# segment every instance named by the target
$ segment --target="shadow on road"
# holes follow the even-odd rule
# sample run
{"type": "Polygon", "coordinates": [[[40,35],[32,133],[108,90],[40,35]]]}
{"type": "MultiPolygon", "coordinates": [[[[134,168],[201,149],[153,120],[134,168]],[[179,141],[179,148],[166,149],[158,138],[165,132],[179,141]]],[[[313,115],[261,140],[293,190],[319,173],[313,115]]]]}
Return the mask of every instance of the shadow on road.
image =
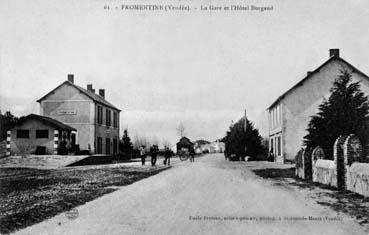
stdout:
{"type": "Polygon", "coordinates": [[[271,179],[275,185],[282,186],[295,189],[295,190],[304,191],[319,204],[325,206],[329,207],[337,212],[344,213],[352,217],[368,231],[369,231],[369,198],[366,198],[360,195],[349,191],[343,192],[340,191],[335,188],[317,183],[300,179],[295,176],[295,168],[288,168],[284,169],[274,168],[267,168],[263,169],[251,169],[255,174],[263,178],[271,179]]]}

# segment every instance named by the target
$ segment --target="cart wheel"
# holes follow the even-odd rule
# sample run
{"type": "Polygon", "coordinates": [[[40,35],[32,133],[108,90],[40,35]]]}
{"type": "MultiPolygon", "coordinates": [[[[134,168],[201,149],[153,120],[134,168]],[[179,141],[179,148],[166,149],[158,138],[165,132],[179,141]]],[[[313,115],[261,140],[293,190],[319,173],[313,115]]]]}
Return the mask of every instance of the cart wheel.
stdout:
{"type": "Polygon", "coordinates": [[[179,156],[180,160],[182,161],[186,161],[188,159],[188,155],[184,153],[181,153],[179,156]]]}

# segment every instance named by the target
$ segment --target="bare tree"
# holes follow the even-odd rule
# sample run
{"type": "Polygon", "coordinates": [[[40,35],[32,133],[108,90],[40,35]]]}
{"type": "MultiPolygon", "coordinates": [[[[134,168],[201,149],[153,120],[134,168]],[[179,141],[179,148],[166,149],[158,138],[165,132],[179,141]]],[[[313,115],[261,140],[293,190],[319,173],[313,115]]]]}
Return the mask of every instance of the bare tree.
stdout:
{"type": "Polygon", "coordinates": [[[145,146],[146,148],[149,147],[150,143],[148,139],[149,138],[143,137],[145,136],[140,136],[136,134],[133,141],[133,145],[135,149],[139,149],[141,146],[145,146]]]}
{"type": "Polygon", "coordinates": [[[184,137],[186,133],[185,132],[185,127],[183,123],[181,122],[180,121],[179,125],[176,130],[177,130],[177,135],[182,138],[183,137],[184,137]]]}
{"type": "Polygon", "coordinates": [[[154,145],[160,146],[159,145],[160,141],[159,140],[155,135],[154,137],[152,137],[150,142],[154,145]]]}
{"type": "Polygon", "coordinates": [[[162,144],[165,148],[166,147],[170,148],[171,146],[171,142],[169,140],[165,139],[162,140],[162,144]]]}

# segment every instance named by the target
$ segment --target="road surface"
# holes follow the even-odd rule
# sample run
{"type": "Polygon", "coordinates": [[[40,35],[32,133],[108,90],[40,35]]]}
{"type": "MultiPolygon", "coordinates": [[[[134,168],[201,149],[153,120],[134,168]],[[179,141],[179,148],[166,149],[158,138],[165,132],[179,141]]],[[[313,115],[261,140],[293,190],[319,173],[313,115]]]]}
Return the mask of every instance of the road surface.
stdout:
{"type": "Polygon", "coordinates": [[[122,188],[117,191],[78,207],[78,218],[69,220],[64,213],[18,232],[20,234],[146,234],[269,234],[336,234],[367,234],[355,221],[344,215],[339,215],[328,208],[320,206],[311,199],[307,199],[302,192],[290,190],[284,187],[274,185],[271,181],[257,177],[246,165],[251,163],[243,162],[226,162],[221,154],[210,154],[192,163],[188,161],[175,164],[172,168],[159,174],[122,188]]]}

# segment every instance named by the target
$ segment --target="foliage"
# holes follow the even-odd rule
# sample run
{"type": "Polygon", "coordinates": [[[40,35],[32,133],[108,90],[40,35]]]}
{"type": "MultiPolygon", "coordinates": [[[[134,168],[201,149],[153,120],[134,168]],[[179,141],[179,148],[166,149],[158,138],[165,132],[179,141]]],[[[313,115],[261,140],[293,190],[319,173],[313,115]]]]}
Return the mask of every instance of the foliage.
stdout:
{"type": "Polygon", "coordinates": [[[125,128],[123,135],[123,136],[120,142],[120,151],[124,153],[128,153],[127,154],[131,153],[133,149],[133,145],[130,138],[128,134],[128,130],[126,129],[125,128]]]}
{"type": "Polygon", "coordinates": [[[255,158],[264,152],[262,144],[262,138],[259,133],[258,129],[255,128],[253,123],[246,118],[246,128],[244,122],[245,122],[245,118],[243,118],[231,126],[229,130],[227,131],[226,135],[222,140],[225,144],[225,151],[227,155],[234,154],[240,156],[244,156],[246,155],[255,158]]]}
{"type": "Polygon", "coordinates": [[[352,82],[352,76],[350,72],[346,70],[342,70],[335,80],[333,86],[330,90],[331,93],[329,98],[323,100],[316,115],[312,116],[307,129],[308,133],[304,138],[304,145],[309,148],[313,148],[319,145],[324,151],[328,159],[333,159],[333,146],[336,139],[341,135],[356,134],[363,143],[365,143],[368,137],[368,117],[366,117],[369,111],[368,101],[367,97],[360,89],[360,82],[352,82]]]}
{"type": "Polygon", "coordinates": [[[15,116],[9,111],[8,111],[4,114],[1,113],[1,110],[0,113],[0,141],[7,139],[6,138],[6,134],[7,130],[8,130],[18,122],[19,118],[15,116]]]}

